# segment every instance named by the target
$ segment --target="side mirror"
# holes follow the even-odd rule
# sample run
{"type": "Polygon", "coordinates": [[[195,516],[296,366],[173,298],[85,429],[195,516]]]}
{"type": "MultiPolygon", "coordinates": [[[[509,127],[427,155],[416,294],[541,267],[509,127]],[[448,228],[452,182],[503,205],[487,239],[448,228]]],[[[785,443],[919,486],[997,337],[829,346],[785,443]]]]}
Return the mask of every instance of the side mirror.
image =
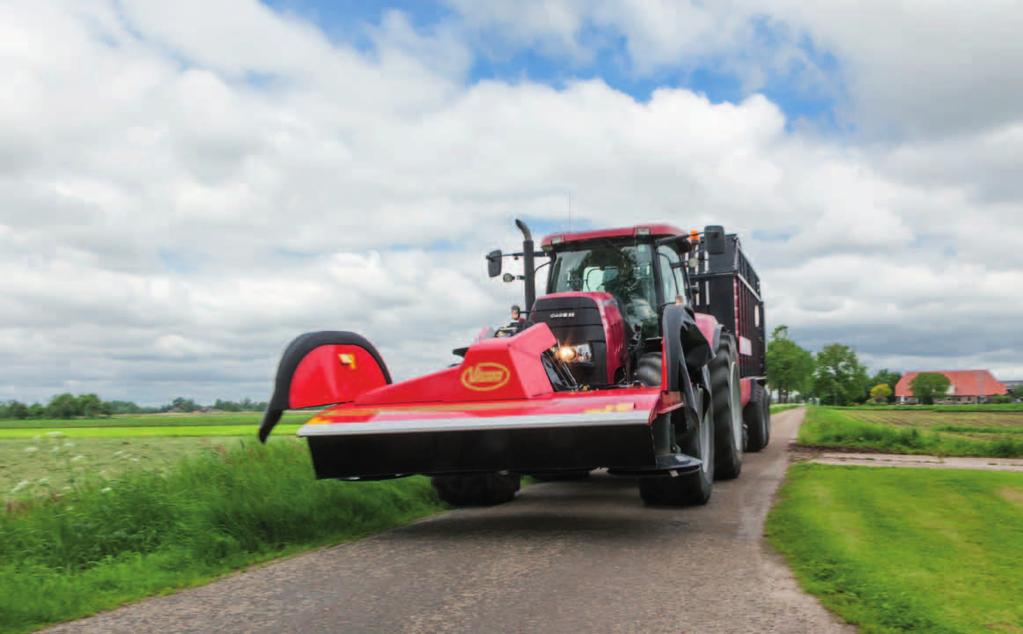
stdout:
{"type": "Polygon", "coordinates": [[[707,251],[713,255],[717,255],[724,254],[726,249],[725,240],[725,232],[723,227],[718,225],[710,225],[705,227],[704,234],[704,238],[707,251]]]}
{"type": "Polygon", "coordinates": [[[500,249],[489,252],[486,257],[488,268],[488,274],[491,279],[500,275],[502,271],[502,261],[503,255],[500,249]]]}

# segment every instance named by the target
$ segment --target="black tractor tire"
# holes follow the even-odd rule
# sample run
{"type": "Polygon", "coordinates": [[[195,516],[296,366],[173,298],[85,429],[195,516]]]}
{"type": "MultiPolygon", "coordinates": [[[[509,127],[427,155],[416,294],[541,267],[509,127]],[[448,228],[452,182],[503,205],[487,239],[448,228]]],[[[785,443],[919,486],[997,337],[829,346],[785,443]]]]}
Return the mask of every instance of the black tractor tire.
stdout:
{"type": "Polygon", "coordinates": [[[589,478],[590,474],[590,470],[579,469],[581,470],[569,470],[541,472],[529,474],[538,481],[543,482],[564,481],[581,480],[589,478]]]}
{"type": "Polygon", "coordinates": [[[646,504],[656,506],[695,506],[704,505],[710,500],[714,478],[714,450],[713,406],[708,402],[698,427],[685,433],[679,443],[683,453],[698,458],[703,462],[700,468],[695,471],[674,476],[670,475],[646,476],[640,478],[639,485],[641,497],[646,504]]]}
{"type": "Polygon", "coordinates": [[[770,437],[770,406],[769,395],[762,385],[758,383],[752,383],[750,399],[743,411],[743,417],[747,431],[746,452],[758,452],[768,445],[770,437]]]}
{"type": "Polygon", "coordinates": [[[740,475],[742,467],[743,449],[745,444],[743,414],[741,403],[740,373],[735,340],[731,335],[723,334],[714,357],[709,365],[715,434],[715,478],[719,480],[735,479],[740,475]]]}
{"type": "Polygon", "coordinates": [[[511,501],[520,487],[520,476],[517,474],[495,473],[433,476],[431,479],[433,486],[441,500],[454,507],[481,506],[491,506],[511,501]]]}
{"type": "Polygon", "coordinates": [[[641,382],[645,386],[652,387],[661,385],[662,361],[662,355],[660,351],[655,352],[648,352],[642,355],[638,361],[635,370],[633,374],[635,379],[641,382]]]}

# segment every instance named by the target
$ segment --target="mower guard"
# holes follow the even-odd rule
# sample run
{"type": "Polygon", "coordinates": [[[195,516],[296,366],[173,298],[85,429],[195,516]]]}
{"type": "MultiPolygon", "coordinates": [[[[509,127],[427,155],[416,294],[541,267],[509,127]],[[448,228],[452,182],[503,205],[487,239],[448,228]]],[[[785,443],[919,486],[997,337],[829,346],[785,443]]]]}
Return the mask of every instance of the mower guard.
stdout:
{"type": "Polygon", "coordinates": [[[632,471],[699,466],[684,456],[656,456],[651,427],[657,417],[682,406],[679,392],[664,391],[663,387],[619,387],[606,389],[557,391],[544,357],[557,342],[547,325],[541,322],[511,337],[481,340],[468,348],[460,365],[394,384],[384,364],[369,342],[350,333],[316,333],[298,338],[289,348],[280,366],[275,393],[260,433],[268,434],[284,409],[335,404],[314,417],[297,432],[308,441],[318,478],[383,478],[417,473],[436,474],[482,471],[548,471],[606,467],[632,471]]]}
{"type": "Polygon", "coordinates": [[[658,388],[613,390],[555,395],[529,400],[372,407],[336,406],[313,419],[297,432],[308,440],[317,478],[376,478],[415,473],[434,474],[502,470],[527,472],[606,467],[625,469],[644,469],[656,466],[650,424],[662,399],[658,388]]]}

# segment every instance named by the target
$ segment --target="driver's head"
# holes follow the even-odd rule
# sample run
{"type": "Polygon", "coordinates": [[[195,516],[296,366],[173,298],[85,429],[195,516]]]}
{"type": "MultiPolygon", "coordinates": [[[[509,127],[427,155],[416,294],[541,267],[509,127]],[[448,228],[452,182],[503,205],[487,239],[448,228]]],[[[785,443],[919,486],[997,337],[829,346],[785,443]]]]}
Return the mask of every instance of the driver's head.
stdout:
{"type": "Polygon", "coordinates": [[[517,305],[511,305],[511,318],[514,320],[518,320],[520,317],[520,307],[517,305]]]}

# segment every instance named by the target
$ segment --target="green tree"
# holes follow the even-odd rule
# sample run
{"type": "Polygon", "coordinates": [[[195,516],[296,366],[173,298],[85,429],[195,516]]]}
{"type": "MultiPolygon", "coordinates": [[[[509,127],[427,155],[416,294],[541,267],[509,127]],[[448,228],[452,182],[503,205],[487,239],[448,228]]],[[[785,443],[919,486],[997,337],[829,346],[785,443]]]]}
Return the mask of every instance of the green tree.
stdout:
{"type": "Polygon", "coordinates": [[[935,397],[945,395],[951,385],[948,377],[940,373],[920,373],[911,381],[910,386],[911,391],[919,403],[926,404],[933,404],[935,397]]]}
{"type": "Polygon", "coordinates": [[[882,403],[887,402],[892,393],[892,389],[885,383],[879,383],[870,389],[870,398],[876,403],[882,403]]]}
{"type": "Polygon", "coordinates": [[[93,418],[104,416],[109,416],[111,412],[110,407],[95,394],[84,394],[77,397],[78,407],[81,416],[93,418]]]}
{"type": "Polygon", "coordinates": [[[1023,399],[1023,385],[1019,385],[1009,390],[1009,395],[1014,399],[1023,399]]]}
{"type": "Polygon", "coordinates": [[[111,414],[136,414],[145,411],[140,406],[133,402],[118,400],[105,402],[108,409],[111,414]]]}
{"type": "Polygon", "coordinates": [[[901,374],[897,372],[891,371],[886,368],[878,371],[869,381],[869,385],[885,384],[890,388],[890,392],[887,398],[888,402],[894,402],[895,398],[895,391],[897,384],[901,378],[901,374]]]}
{"type": "Polygon", "coordinates": [[[813,391],[823,403],[834,405],[846,405],[862,398],[866,393],[868,378],[865,367],[860,363],[854,350],[846,345],[835,343],[824,347],[816,356],[816,366],[813,391]]]}
{"type": "Polygon", "coordinates": [[[240,404],[232,401],[217,399],[212,407],[217,410],[231,412],[235,412],[242,411],[240,404]]]}
{"type": "Polygon", "coordinates": [[[195,411],[198,407],[194,401],[195,400],[178,397],[171,402],[171,409],[176,411],[189,413],[195,411]]]}
{"type": "Polygon", "coordinates": [[[12,400],[5,403],[0,404],[0,418],[5,419],[24,419],[29,417],[29,408],[24,404],[15,400],[12,400]]]}
{"type": "Polygon", "coordinates": [[[30,406],[28,406],[28,414],[27,418],[35,419],[39,419],[47,417],[47,411],[45,407],[39,403],[34,403],[30,406]]]}
{"type": "Polygon", "coordinates": [[[789,338],[787,326],[780,325],[773,330],[767,348],[766,357],[768,385],[778,390],[780,403],[787,403],[792,392],[805,393],[811,388],[814,369],[813,355],[789,338]]]}
{"type": "Polygon", "coordinates": [[[68,419],[81,415],[81,411],[78,399],[73,395],[69,393],[64,393],[52,397],[46,408],[46,416],[50,418],[68,419]]]}

